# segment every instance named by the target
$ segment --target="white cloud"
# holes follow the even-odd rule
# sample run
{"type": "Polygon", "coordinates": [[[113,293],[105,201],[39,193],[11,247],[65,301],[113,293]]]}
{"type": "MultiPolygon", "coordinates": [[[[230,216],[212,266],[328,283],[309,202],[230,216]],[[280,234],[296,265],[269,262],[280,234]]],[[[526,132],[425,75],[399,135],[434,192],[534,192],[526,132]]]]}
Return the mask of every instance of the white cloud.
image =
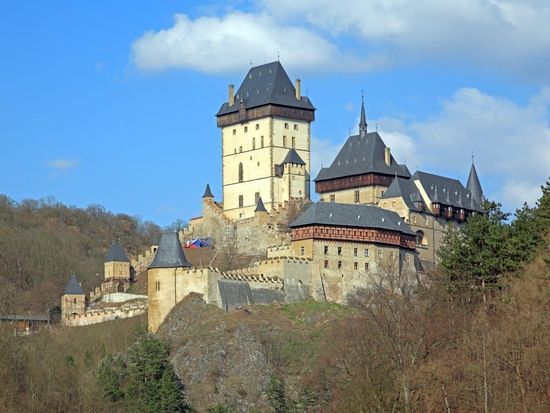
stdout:
{"type": "Polygon", "coordinates": [[[418,122],[405,122],[399,119],[382,119],[378,121],[383,126],[380,130],[383,138],[402,162],[406,156],[410,170],[419,169],[461,178],[464,183],[467,178],[471,150],[475,153],[476,167],[489,198],[501,200],[510,209],[517,208],[526,201],[532,205],[540,194],[539,186],[550,176],[550,130],[548,114],[550,107],[550,88],[544,89],[523,106],[503,98],[485,94],[474,88],[461,88],[449,99],[444,101],[440,113],[426,120],[418,122]]]}
{"type": "Polygon", "coordinates": [[[69,159],[57,158],[59,159],[55,159],[47,161],[46,164],[48,167],[58,172],[65,173],[74,168],[78,166],[78,161],[74,159],[69,159]]]}
{"type": "Polygon", "coordinates": [[[411,2],[407,0],[394,1],[380,0],[348,0],[344,8],[339,0],[262,0],[262,6],[278,19],[288,21],[303,21],[332,37],[347,35],[361,39],[367,49],[375,50],[383,47],[394,60],[412,59],[416,60],[427,59],[448,62],[474,62],[482,66],[489,66],[520,73],[525,77],[537,77],[548,80],[547,68],[550,61],[550,2],[543,0],[463,0],[453,1],[427,0],[411,2]]]}
{"type": "Polygon", "coordinates": [[[132,44],[132,60],[139,69],[146,71],[158,71],[177,68],[186,68],[215,73],[242,71],[249,63],[258,64],[275,60],[279,54],[286,67],[296,70],[319,71],[333,70],[350,71],[361,71],[383,66],[386,62],[381,56],[373,55],[367,59],[356,57],[340,52],[336,46],[314,32],[303,27],[280,24],[267,14],[261,13],[257,14],[237,12],[232,12],[222,17],[200,17],[194,20],[183,14],[175,14],[172,28],[146,32],[132,44]]]}

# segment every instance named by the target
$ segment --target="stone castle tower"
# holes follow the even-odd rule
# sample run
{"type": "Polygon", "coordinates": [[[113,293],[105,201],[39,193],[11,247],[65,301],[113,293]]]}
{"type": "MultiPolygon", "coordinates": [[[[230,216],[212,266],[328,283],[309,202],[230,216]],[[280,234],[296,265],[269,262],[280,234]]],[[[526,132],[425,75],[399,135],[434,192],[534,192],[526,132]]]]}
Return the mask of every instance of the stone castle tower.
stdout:
{"type": "Polygon", "coordinates": [[[279,61],[250,68],[235,96],[233,85],[229,85],[228,101],[223,104],[217,114],[217,125],[222,129],[222,160],[223,212],[230,219],[248,218],[252,216],[260,198],[268,212],[289,201],[294,198],[309,198],[310,178],[310,124],[314,119],[315,108],[307,97],[301,95],[300,79],[293,85],[279,61]]]}
{"type": "Polygon", "coordinates": [[[84,314],[86,310],[86,299],[82,288],[75,275],[71,275],[69,280],[64,290],[64,292],[61,298],[61,307],[62,323],[68,316],[75,315],[84,314]]]}
{"type": "Polygon", "coordinates": [[[192,266],[185,257],[177,232],[166,232],[162,236],[154,259],[148,268],[148,295],[149,299],[148,324],[151,331],[156,332],[162,321],[181,298],[178,297],[178,293],[182,288],[182,282],[181,278],[183,270],[192,266]],[[178,286],[178,279],[180,283],[178,286]]]}
{"type": "Polygon", "coordinates": [[[104,264],[104,277],[106,281],[116,280],[119,281],[130,281],[131,274],[130,265],[130,261],[119,244],[113,243],[109,251],[106,256],[104,264]]]}

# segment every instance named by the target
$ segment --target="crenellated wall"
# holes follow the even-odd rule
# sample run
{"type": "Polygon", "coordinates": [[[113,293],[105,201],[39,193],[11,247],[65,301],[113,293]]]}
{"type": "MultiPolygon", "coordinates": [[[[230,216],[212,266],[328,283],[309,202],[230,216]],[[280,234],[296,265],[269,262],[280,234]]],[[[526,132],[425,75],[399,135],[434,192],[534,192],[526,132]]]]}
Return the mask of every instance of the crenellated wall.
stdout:
{"type": "Polygon", "coordinates": [[[146,313],[148,308],[147,302],[141,302],[139,303],[127,304],[120,307],[113,307],[109,308],[88,310],[81,314],[67,316],[62,318],[62,324],[71,327],[91,325],[108,321],[133,317],[146,313]]]}

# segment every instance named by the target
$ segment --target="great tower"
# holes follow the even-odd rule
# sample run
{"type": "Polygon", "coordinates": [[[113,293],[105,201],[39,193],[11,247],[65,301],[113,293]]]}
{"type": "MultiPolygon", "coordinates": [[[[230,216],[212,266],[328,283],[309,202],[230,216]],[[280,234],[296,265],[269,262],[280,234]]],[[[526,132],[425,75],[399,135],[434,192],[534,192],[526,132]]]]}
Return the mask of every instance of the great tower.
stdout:
{"type": "Polygon", "coordinates": [[[253,216],[260,197],[268,212],[295,198],[309,198],[310,184],[310,127],[314,117],[315,108],[307,97],[301,95],[300,79],[293,84],[279,61],[250,68],[236,94],[233,85],[229,85],[228,101],[223,103],[217,114],[217,125],[222,129],[222,163],[223,207],[225,215],[233,220],[253,216]]]}

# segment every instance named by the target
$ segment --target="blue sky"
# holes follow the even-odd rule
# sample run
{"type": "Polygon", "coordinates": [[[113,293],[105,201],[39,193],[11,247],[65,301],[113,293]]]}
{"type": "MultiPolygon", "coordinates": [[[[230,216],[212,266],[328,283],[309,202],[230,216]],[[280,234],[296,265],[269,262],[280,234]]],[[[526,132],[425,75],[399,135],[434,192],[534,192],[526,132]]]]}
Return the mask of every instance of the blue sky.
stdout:
{"type": "Polygon", "coordinates": [[[312,128],[313,176],[321,165],[330,163],[350,130],[356,127],[363,89],[370,129],[377,128],[399,162],[406,162],[411,170],[419,169],[467,180],[472,150],[486,195],[503,203],[510,210],[538,198],[540,185],[550,176],[550,24],[550,5],[547,1],[459,0],[453,2],[417,1],[350,0],[345,8],[333,0],[277,0],[217,2],[167,1],[108,1],[80,2],[68,1],[7,1],[0,4],[1,37],[0,94],[0,191],[17,200],[53,196],[67,204],[81,206],[98,203],[113,211],[136,215],[163,225],[200,214],[202,192],[207,181],[221,201],[220,131],[216,128],[214,115],[226,97],[228,83],[239,85],[251,63],[260,64],[280,58],[291,79],[302,78],[302,89],[318,109],[312,128]]]}

